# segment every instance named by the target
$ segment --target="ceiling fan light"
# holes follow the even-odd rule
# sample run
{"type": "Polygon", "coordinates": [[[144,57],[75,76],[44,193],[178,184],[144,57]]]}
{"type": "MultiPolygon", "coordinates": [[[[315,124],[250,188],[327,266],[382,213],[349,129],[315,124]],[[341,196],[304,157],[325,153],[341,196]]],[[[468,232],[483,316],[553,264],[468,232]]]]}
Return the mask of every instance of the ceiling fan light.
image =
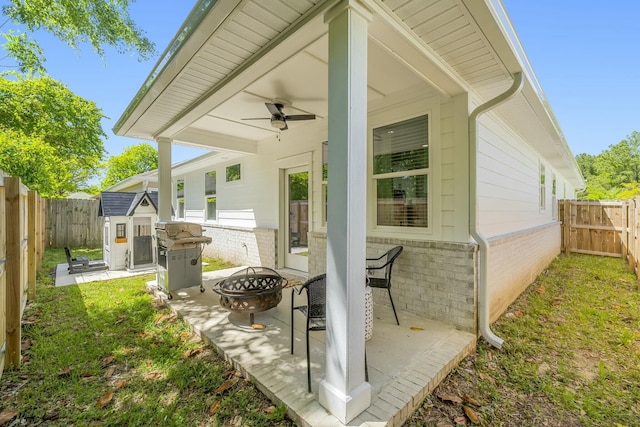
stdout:
{"type": "Polygon", "coordinates": [[[276,128],[279,129],[283,129],[287,127],[286,122],[282,119],[272,119],[271,121],[271,125],[276,128]]]}

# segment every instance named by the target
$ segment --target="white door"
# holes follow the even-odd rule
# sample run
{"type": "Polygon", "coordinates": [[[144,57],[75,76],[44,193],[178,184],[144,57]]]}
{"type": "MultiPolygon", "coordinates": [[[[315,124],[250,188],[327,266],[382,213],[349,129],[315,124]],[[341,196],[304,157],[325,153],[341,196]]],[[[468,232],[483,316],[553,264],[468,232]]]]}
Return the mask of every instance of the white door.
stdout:
{"type": "Polygon", "coordinates": [[[308,241],[307,234],[309,230],[309,175],[308,168],[305,166],[285,170],[285,181],[284,189],[285,193],[283,209],[285,213],[284,218],[285,267],[307,272],[308,270],[308,241]]]}

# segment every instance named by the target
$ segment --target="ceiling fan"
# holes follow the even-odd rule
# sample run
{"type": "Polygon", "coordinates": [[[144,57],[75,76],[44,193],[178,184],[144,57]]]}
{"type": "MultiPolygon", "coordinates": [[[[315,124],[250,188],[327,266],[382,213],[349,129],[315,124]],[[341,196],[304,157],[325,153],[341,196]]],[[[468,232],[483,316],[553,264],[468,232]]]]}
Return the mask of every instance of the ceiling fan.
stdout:
{"type": "Polygon", "coordinates": [[[270,120],[272,126],[280,130],[284,130],[288,129],[287,121],[291,121],[312,120],[316,119],[316,115],[312,114],[291,115],[287,115],[283,113],[284,104],[280,102],[268,103],[268,101],[265,105],[271,114],[271,118],[246,118],[241,120],[270,120]]]}

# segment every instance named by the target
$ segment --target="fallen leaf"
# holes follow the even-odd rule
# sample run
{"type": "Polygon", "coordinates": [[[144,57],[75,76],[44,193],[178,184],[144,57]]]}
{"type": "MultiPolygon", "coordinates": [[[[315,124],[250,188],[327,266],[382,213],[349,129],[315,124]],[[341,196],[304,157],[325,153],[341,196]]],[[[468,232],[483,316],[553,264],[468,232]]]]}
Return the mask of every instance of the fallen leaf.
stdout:
{"type": "Polygon", "coordinates": [[[444,421],[442,421],[437,423],[436,427],[453,427],[453,425],[448,422],[444,421]]]}
{"type": "Polygon", "coordinates": [[[535,288],[535,292],[539,294],[543,294],[547,292],[546,291],[545,288],[541,287],[537,287],[539,288],[535,288]]]}
{"type": "Polygon", "coordinates": [[[155,380],[161,378],[162,374],[160,371],[153,371],[144,375],[143,378],[147,380],[155,380]]]}
{"type": "Polygon", "coordinates": [[[215,415],[221,404],[222,403],[218,400],[215,400],[210,406],[208,410],[208,415],[211,416],[215,415]]]}
{"type": "Polygon", "coordinates": [[[613,304],[611,308],[614,310],[620,310],[621,308],[621,306],[617,304],[613,304]]]}
{"type": "Polygon", "coordinates": [[[459,397],[455,395],[446,394],[442,393],[443,394],[438,394],[437,397],[444,401],[448,401],[454,403],[462,403],[462,399],[459,397]]]}
{"type": "Polygon", "coordinates": [[[187,332],[182,332],[180,335],[181,339],[183,340],[187,340],[189,337],[190,339],[191,333],[187,332]]]}
{"type": "Polygon", "coordinates": [[[468,406],[464,405],[463,409],[465,413],[471,422],[478,425],[482,423],[479,416],[475,410],[468,406]]]}
{"type": "Polygon", "coordinates": [[[112,363],[114,359],[114,355],[113,357],[112,355],[107,357],[102,360],[102,367],[105,367],[112,363]]]}
{"type": "Polygon", "coordinates": [[[193,348],[195,349],[190,349],[186,351],[182,354],[182,359],[186,359],[194,356],[201,352],[202,348],[193,348]]]}
{"type": "Polygon", "coordinates": [[[215,394],[221,394],[230,388],[238,382],[238,378],[235,377],[227,380],[215,390],[215,394]]]}
{"type": "Polygon", "coordinates": [[[494,385],[496,384],[496,380],[488,374],[481,372],[479,375],[480,379],[487,381],[494,385]]]}
{"type": "Polygon", "coordinates": [[[102,408],[106,406],[113,398],[113,392],[109,392],[99,398],[96,405],[98,408],[102,408]]]}
{"type": "Polygon", "coordinates": [[[459,416],[454,418],[454,423],[455,421],[456,425],[466,425],[467,423],[467,421],[465,417],[463,416],[459,416]]]}
{"type": "Polygon", "coordinates": [[[115,372],[115,368],[114,366],[110,366],[105,370],[104,375],[105,378],[108,378],[113,376],[115,372]]]}
{"type": "Polygon", "coordinates": [[[73,369],[72,367],[67,367],[58,372],[58,376],[60,377],[64,377],[69,376],[73,369]]]}
{"type": "Polygon", "coordinates": [[[147,359],[146,362],[147,367],[151,367],[153,365],[153,361],[151,359],[147,359]]]}
{"type": "Polygon", "coordinates": [[[21,363],[26,364],[24,363],[28,363],[31,359],[30,356],[26,355],[21,358],[21,363]]]}
{"type": "Polygon", "coordinates": [[[115,322],[116,325],[122,323],[127,317],[126,315],[123,315],[119,316],[117,320],[115,322]]]}
{"type": "Polygon", "coordinates": [[[1,412],[0,413],[0,425],[3,425],[14,418],[19,412],[17,410],[11,409],[6,409],[1,412]]]}
{"type": "Polygon", "coordinates": [[[272,405],[273,406],[270,406],[264,409],[265,412],[269,414],[273,413],[275,411],[276,407],[272,405]]]}
{"type": "Polygon", "coordinates": [[[170,317],[169,316],[168,314],[164,314],[162,315],[156,319],[155,324],[157,325],[170,317]]]}
{"type": "Polygon", "coordinates": [[[116,382],[115,387],[116,389],[120,389],[126,386],[126,381],[121,379],[116,382]]]}
{"type": "Polygon", "coordinates": [[[258,330],[262,330],[266,329],[266,325],[264,324],[254,323],[250,326],[254,329],[258,330]]]}
{"type": "Polygon", "coordinates": [[[416,331],[420,331],[424,330],[424,329],[420,327],[417,327],[413,326],[415,327],[410,327],[410,330],[416,331]]]}
{"type": "Polygon", "coordinates": [[[468,394],[467,393],[463,393],[462,398],[468,403],[477,407],[481,406],[481,404],[474,398],[468,394]]]}
{"type": "Polygon", "coordinates": [[[31,346],[31,341],[27,339],[21,342],[21,351],[25,351],[29,349],[31,346]]]}

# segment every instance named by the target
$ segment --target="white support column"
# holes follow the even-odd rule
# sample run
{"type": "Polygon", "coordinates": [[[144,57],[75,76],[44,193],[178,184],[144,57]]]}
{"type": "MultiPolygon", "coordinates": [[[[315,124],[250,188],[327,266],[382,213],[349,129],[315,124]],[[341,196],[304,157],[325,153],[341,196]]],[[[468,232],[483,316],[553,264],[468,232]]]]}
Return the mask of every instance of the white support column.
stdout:
{"type": "Polygon", "coordinates": [[[157,138],[158,150],[158,213],[159,221],[167,221],[171,220],[171,197],[172,193],[171,174],[171,154],[172,140],[167,138],[157,138]]]}
{"type": "Polygon", "coordinates": [[[365,380],[365,297],[367,137],[367,45],[368,23],[372,18],[371,12],[356,0],[344,0],[326,13],[325,20],[329,27],[329,103],[328,116],[329,162],[327,240],[327,289],[326,378],[320,383],[319,402],[345,425],[371,405],[371,387],[365,380]]]}

